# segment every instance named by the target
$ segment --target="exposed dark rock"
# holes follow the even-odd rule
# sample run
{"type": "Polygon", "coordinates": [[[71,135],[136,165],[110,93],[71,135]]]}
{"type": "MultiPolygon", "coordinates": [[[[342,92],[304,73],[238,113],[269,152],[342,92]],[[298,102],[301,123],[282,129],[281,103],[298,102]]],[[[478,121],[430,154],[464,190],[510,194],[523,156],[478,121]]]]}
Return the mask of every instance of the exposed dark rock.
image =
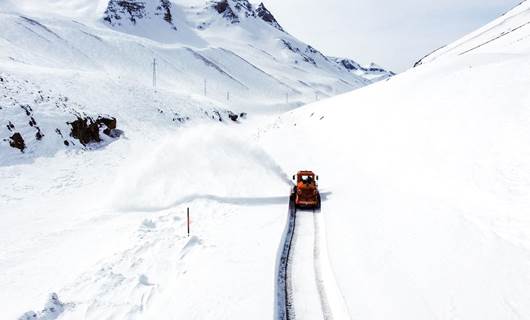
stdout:
{"type": "Polygon", "coordinates": [[[65,141],[63,142],[65,146],[69,146],[69,142],[67,140],[63,140],[65,141]]]}
{"type": "Polygon", "coordinates": [[[217,118],[220,123],[221,121],[222,123],[223,119],[219,111],[216,110],[214,111],[213,112],[215,116],[211,118],[213,118],[213,119],[217,118]]]}
{"type": "Polygon", "coordinates": [[[237,121],[239,117],[240,116],[234,113],[229,111],[228,113],[228,117],[231,118],[229,119],[235,122],[237,122],[237,121]]]}
{"type": "Polygon", "coordinates": [[[239,23],[240,21],[239,17],[236,14],[232,9],[229,4],[228,0],[222,0],[217,2],[216,2],[213,7],[219,14],[223,14],[223,17],[227,19],[233,24],[239,23]]]}
{"type": "Polygon", "coordinates": [[[172,119],[173,122],[185,123],[185,122],[190,120],[190,117],[188,116],[184,116],[177,114],[179,113],[174,113],[174,117],[172,119]]]}
{"type": "Polygon", "coordinates": [[[104,13],[104,17],[103,19],[112,25],[121,25],[120,21],[124,15],[132,24],[137,24],[137,19],[140,19],[146,16],[145,5],[143,1],[135,0],[110,0],[108,4],[107,8],[104,13]]]}
{"type": "Polygon", "coordinates": [[[16,132],[10,137],[9,143],[11,147],[18,149],[22,152],[23,152],[26,147],[25,142],[23,138],[20,133],[16,132]]]}
{"type": "Polygon", "coordinates": [[[43,135],[39,127],[36,127],[37,131],[35,135],[36,139],[39,141],[44,137],[44,133],[43,135]]]}
{"type": "Polygon", "coordinates": [[[99,116],[96,122],[101,128],[101,125],[105,125],[106,127],[103,132],[107,135],[109,136],[113,136],[112,135],[113,130],[115,130],[117,126],[117,120],[114,118],[109,118],[99,116]]]}
{"type": "Polygon", "coordinates": [[[9,131],[11,131],[15,129],[15,126],[11,123],[13,122],[9,121],[7,126],[6,126],[9,131]]]}
{"type": "Polygon", "coordinates": [[[395,75],[393,71],[386,70],[372,63],[371,65],[365,67],[352,60],[343,58],[329,57],[330,61],[334,62],[340,67],[352,72],[359,71],[378,75],[391,77],[395,75]]]}
{"type": "Polygon", "coordinates": [[[219,14],[224,13],[229,7],[228,1],[227,0],[223,0],[221,1],[217,1],[219,2],[215,3],[213,7],[214,7],[219,14]]]}
{"type": "Polygon", "coordinates": [[[262,2],[260,4],[256,10],[256,15],[266,22],[270,24],[274,27],[281,31],[285,31],[284,30],[272,14],[265,6],[262,2]]]}
{"type": "MultiPolygon", "coordinates": [[[[103,133],[111,137],[117,137],[122,133],[118,130],[116,130],[117,124],[117,119],[110,117],[104,117],[100,116],[95,122],[91,117],[86,117],[84,118],[78,117],[77,120],[67,123],[72,127],[70,135],[76,139],[77,139],[84,145],[95,142],[102,142],[99,134],[100,128],[105,127],[103,133]]],[[[60,130],[58,133],[60,134],[60,130]]]]}
{"type": "Polygon", "coordinates": [[[158,11],[162,11],[164,16],[165,17],[163,17],[165,21],[171,24],[173,23],[173,20],[171,12],[171,3],[167,0],[160,0],[160,4],[157,8],[158,11]]]}
{"type": "Polygon", "coordinates": [[[346,59],[342,59],[338,61],[336,61],[340,64],[346,69],[350,71],[353,71],[361,69],[361,66],[357,63],[353,62],[352,60],[346,59]]]}
{"type": "Polygon", "coordinates": [[[68,124],[72,127],[70,135],[76,139],[77,139],[84,145],[93,142],[100,142],[101,140],[99,134],[99,125],[93,121],[89,116],[85,118],[78,118],[74,121],[68,124]]]}
{"type": "Polygon", "coordinates": [[[32,117],[31,116],[29,123],[30,126],[32,127],[36,125],[37,124],[34,118],[32,117]]]}
{"type": "Polygon", "coordinates": [[[252,6],[248,0],[231,0],[235,2],[235,8],[238,12],[242,12],[243,11],[246,17],[256,17],[256,13],[253,10],[252,6]]]}
{"type": "Polygon", "coordinates": [[[295,48],[287,41],[283,39],[281,40],[285,47],[291,51],[297,53],[299,52],[299,49],[295,48]]]}
{"type": "Polygon", "coordinates": [[[177,30],[173,22],[173,16],[171,11],[172,3],[168,0],[158,0],[159,3],[154,12],[147,12],[145,1],[139,0],[110,0],[104,14],[103,20],[113,26],[122,25],[123,21],[130,21],[134,26],[140,20],[146,18],[153,14],[156,16],[162,16],[163,20],[172,25],[172,29],[177,30]]]}
{"type": "Polygon", "coordinates": [[[247,117],[247,113],[243,112],[244,113],[240,113],[239,117],[243,119],[245,119],[247,117]]]}
{"type": "MultiPolygon", "coordinates": [[[[229,20],[232,24],[236,24],[240,22],[240,19],[243,15],[248,18],[251,17],[255,18],[259,18],[271,25],[275,28],[281,31],[285,31],[283,29],[272,14],[265,6],[262,2],[255,10],[251,4],[248,0],[216,0],[213,5],[213,8],[220,14],[222,14],[225,19],[229,20]]],[[[205,28],[202,25],[201,28],[205,28]]]]}
{"type": "Polygon", "coordinates": [[[26,105],[20,105],[20,109],[21,107],[25,112],[27,116],[31,116],[32,111],[33,111],[31,107],[32,106],[26,105]]]}
{"type": "MultiPolygon", "coordinates": [[[[316,61],[310,56],[307,53],[313,54],[320,53],[310,46],[307,46],[305,51],[307,52],[305,53],[303,52],[298,48],[294,46],[288,41],[284,39],[281,40],[281,41],[287,49],[299,55],[303,58],[303,60],[316,66],[316,61]]],[[[295,65],[299,62],[295,60],[295,65]]]]}
{"type": "Polygon", "coordinates": [[[238,11],[241,10],[252,11],[252,6],[248,0],[233,0],[235,3],[235,7],[238,11]]]}

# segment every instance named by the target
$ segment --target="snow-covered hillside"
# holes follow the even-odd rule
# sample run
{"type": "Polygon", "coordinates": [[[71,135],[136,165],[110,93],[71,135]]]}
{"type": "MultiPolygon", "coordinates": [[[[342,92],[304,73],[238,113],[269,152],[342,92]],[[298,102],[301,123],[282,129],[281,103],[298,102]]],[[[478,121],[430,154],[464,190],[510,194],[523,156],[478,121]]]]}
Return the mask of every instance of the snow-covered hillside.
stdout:
{"type": "MultiPolygon", "coordinates": [[[[245,0],[181,0],[177,1],[159,0],[98,1],[77,0],[73,1],[43,1],[36,4],[31,1],[4,1],[0,7],[0,73],[13,84],[29,81],[35,92],[53,92],[50,100],[65,97],[87,115],[98,116],[102,114],[117,118],[118,127],[127,133],[138,128],[120,126],[131,122],[154,118],[165,109],[167,117],[177,123],[200,118],[228,119],[230,114],[269,112],[277,110],[288,110],[306,103],[355,89],[385,78],[381,73],[391,74],[385,71],[366,68],[354,71],[324,55],[312,47],[289,35],[263,4],[254,5],[245,0]],[[131,108],[141,108],[143,112],[123,112],[131,108]],[[155,82],[158,92],[155,96],[151,91],[155,82]],[[125,94],[127,101],[121,98],[125,94]]],[[[74,121],[75,117],[51,117],[49,121],[43,113],[45,108],[32,101],[34,93],[23,90],[14,92],[2,85],[1,93],[11,99],[0,112],[5,127],[11,121],[26,142],[25,155],[11,155],[0,163],[13,163],[12,157],[29,159],[42,155],[49,155],[65,147],[57,129],[69,136],[65,129],[66,121],[74,121]],[[42,129],[44,147],[36,147],[31,127],[24,117],[20,104],[35,108],[35,122],[47,121],[52,123],[42,129]]],[[[10,151],[9,146],[15,131],[2,129],[1,134],[0,155],[3,160],[10,151]]]]}
{"type": "Polygon", "coordinates": [[[321,187],[331,195],[321,208],[325,218],[328,250],[335,277],[353,319],[530,319],[530,100],[530,77],[530,2],[525,2],[512,11],[480,30],[424,59],[423,64],[388,81],[296,110],[283,116],[261,132],[262,139],[268,150],[288,173],[304,167],[319,172],[321,187]]]}
{"type": "Polygon", "coordinates": [[[477,30],[449,45],[443,47],[426,56],[417,62],[416,66],[433,61],[439,58],[451,57],[465,55],[469,53],[479,54],[482,53],[498,53],[506,51],[506,48],[510,48],[513,53],[519,53],[523,54],[528,47],[526,43],[528,25],[530,25],[530,17],[529,13],[530,5],[526,0],[519,5],[496,20],[477,30]]]}
{"type": "Polygon", "coordinates": [[[525,2],[484,29],[425,58],[417,68],[373,85],[294,110],[299,105],[362,86],[391,75],[375,65],[364,67],[348,59],[330,58],[289,35],[265,7],[240,0],[206,2],[197,0],[135,1],[47,0],[0,1],[0,126],[0,179],[0,319],[283,319],[281,295],[288,296],[298,318],[376,319],[530,319],[530,94],[530,23],[530,4],[525,2]],[[293,210],[289,208],[290,176],[302,168],[318,172],[323,210],[298,212],[296,229],[292,232],[293,210]],[[81,144],[67,132],[76,118],[117,119],[117,129],[111,121],[94,127],[103,142],[81,144]],[[20,131],[28,145],[23,153],[9,146],[9,137],[20,131]],[[289,264],[290,282],[282,288],[281,262],[289,264]],[[286,262],[284,253],[289,233],[292,237],[292,260],[286,262]],[[157,91],[152,90],[153,57],[156,61],[157,91]],[[190,212],[191,231],[187,230],[187,208],[190,212]]]}

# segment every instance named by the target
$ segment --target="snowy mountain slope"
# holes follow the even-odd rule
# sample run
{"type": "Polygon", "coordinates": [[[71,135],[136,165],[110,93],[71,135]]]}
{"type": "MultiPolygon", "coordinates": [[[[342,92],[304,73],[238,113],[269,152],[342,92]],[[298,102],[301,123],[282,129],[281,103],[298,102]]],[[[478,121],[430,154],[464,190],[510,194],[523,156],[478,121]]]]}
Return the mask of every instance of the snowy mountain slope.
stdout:
{"type": "Polygon", "coordinates": [[[526,42],[530,28],[530,2],[525,0],[519,5],[499,18],[474,32],[447,46],[441,48],[428,55],[416,63],[416,66],[433,61],[439,58],[453,56],[458,56],[470,53],[478,54],[483,53],[495,52],[497,46],[502,51],[509,47],[513,53],[524,53],[527,48],[526,42]]]}
{"type": "Polygon", "coordinates": [[[522,27],[512,32],[516,25],[524,24],[528,6],[527,1],[489,26],[491,33],[479,36],[485,29],[447,47],[455,49],[427,58],[424,64],[387,81],[299,109],[282,116],[260,132],[261,142],[287,173],[308,167],[320,174],[320,187],[331,194],[322,206],[326,226],[328,250],[335,277],[348,306],[352,319],[530,319],[530,217],[530,103],[528,71],[530,67],[530,29],[522,27]],[[312,150],[300,154],[291,150],[312,150]],[[480,49],[468,50],[486,42],[480,49]]]}
{"type": "MultiPolygon", "coordinates": [[[[245,0],[212,1],[186,0],[175,1],[159,0],[97,1],[78,0],[69,2],[45,1],[36,5],[28,1],[2,3],[0,14],[0,66],[5,75],[17,82],[29,81],[43,91],[53,90],[57,96],[63,96],[83,106],[87,114],[107,114],[118,119],[118,125],[157,117],[163,105],[172,107],[170,118],[178,121],[205,118],[220,118],[214,114],[222,112],[225,121],[234,109],[233,114],[263,112],[292,108],[310,101],[355,89],[381,79],[379,70],[373,71],[353,72],[288,34],[263,4],[253,5],[245,0]],[[150,93],[153,83],[153,59],[156,59],[156,76],[157,96],[150,93]],[[135,93],[126,101],[119,101],[117,91],[135,93]],[[124,112],[124,104],[146,111],[135,114],[124,112]],[[196,106],[193,111],[181,105],[196,106]],[[195,95],[206,95],[205,100],[195,95]]],[[[1,163],[13,163],[12,157],[30,159],[40,155],[51,155],[65,146],[49,140],[57,129],[64,131],[66,118],[52,118],[59,122],[45,128],[43,143],[54,145],[47,147],[34,147],[34,138],[21,136],[29,143],[31,152],[24,155],[11,155],[1,163]],[[38,149],[50,150],[41,153],[38,149]]],[[[23,117],[24,111],[16,106],[9,111],[19,114],[2,114],[5,124],[23,117]]],[[[10,153],[9,143],[12,131],[2,130],[1,154],[10,153]]],[[[30,132],[32,128],[26,122],[13,123],[23,131],[30,132]]],[[[122,131],[138,130],[133,127],[121,127],[122,131]]],[[[15,100],[26,101],[27,96],[16,96],[15,100]]]]}

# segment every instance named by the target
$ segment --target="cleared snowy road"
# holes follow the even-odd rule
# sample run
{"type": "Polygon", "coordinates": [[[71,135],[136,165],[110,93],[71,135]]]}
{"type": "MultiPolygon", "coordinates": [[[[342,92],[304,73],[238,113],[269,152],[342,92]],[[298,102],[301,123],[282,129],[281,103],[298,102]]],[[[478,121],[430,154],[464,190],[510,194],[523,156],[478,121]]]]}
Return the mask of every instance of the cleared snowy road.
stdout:
{"type": "Polygon", "coordinates": [[[288,310],[290,319],[296,318],[301,319],[331,319],[331,315],[327,306],[327,299],[324,285],[321,278],[318,266],[320,263],[318,253],[319,244],[316,237],[315,213],[312,211],[296,211],[296,225],[292,243],[291,252],[288,270],[288,287],[289,297],[292,301],[292,306],[288,310]]]}
{"type": "Polygon", "coordinates": [[[278,290],[285,291],[278,293],[281,305],[279,311],[278,318],[287,320],[298,319],[350,319],[349,315],[337,286],[328,260],[326,243],[321,212],[312,210],[295,210],[293,201],[290,201],[289,218],[284,241],[285,241],[282,259],[280,266],[278,290]]]}

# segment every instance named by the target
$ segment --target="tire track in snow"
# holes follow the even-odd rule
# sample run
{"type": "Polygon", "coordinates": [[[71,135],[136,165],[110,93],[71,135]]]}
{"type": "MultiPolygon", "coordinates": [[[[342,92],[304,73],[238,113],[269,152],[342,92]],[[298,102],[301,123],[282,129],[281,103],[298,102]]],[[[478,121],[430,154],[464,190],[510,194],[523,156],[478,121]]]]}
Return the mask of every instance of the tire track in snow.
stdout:
{"type": "Polygon", "coordinates": [[[283,320],[304,319],[350,319],[348,311],[336,282],[329,262],[321,211],[297,211],[294,205],[294,198],[290,198],[288,224],[284,233],[278,267],[277,300],[277,319],[283,320]]]}
{"type": "Polygon", "coordinates": [[[320,211],[313,210],[313,223],[314,233],[313,254],[314,264],[315,280],[320,300],[323,317],[325,319],[333,319],[333,317],[328,300],[324,281],[322,273],[321,259],[321,253],[320,242],[321,238],[320,223],[318,215],[321,215],[320,211]]]}
{"type": "Polygon", "coordinates": [[[293,319],[292,311],[292,291],[291,293],[292,286],[290,282],[290,277],[288,277],[289,271],[289,260],[292,246],[294,231],[296,223],[296,211],[294,205],[294,199],[292,194],[289,200],[289,206],[287,222],[282,238],[281,244],[279,250],[277,267],[276,300],[275,306],[276,308],[276,320],[289,320],[293,319]]]}

